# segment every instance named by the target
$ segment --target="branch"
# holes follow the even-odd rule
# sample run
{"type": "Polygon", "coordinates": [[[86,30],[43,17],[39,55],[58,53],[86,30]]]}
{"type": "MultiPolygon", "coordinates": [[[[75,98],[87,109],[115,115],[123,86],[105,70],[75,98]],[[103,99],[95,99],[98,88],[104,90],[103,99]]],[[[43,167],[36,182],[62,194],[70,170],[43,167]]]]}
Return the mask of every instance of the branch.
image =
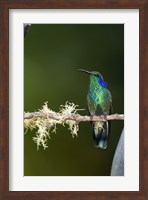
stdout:
{"type": "Polygon", "coordinates": [[[109,115],[103,116],[105,115],[97,116],[91,116],[93,117],[88,116],[84,116],[77,114],[75,114],[71,113],[70,115],[66,114],[60,114],[52,111],[47,113],[43,112],[33,112],[29,113],[31,112],[24,113],[24,119],[41,118],[39,117],[43,118],[47,118],[47,117],[51,119],[58,120],[66,121],[67,120],[73,120],[77,122],[81,122],[98,121],[115,120],[124,120],[124,115],[122,114],[115,114],[109,115]]]}
{"type": "Polygon", "coordinates": [[[28,129],[33,130],[33,129],[37,130],[35,137],[33,137],[34,142],[37,144],[37,149],[39,149],[39,146],[43,146],[44,149],[48,147],[47,145],[47,141],[50,137],[50,133],[52,132],[56,132],[57,124],[60,124],[64,126],[67,124],[70,131],[73,137],[78,135],[77,134],[79,129],[79,123],[82,122],[96,121],[100,121],[100,127],[101,125],[101,121],[112,120],[124,120],[124,115],[122,114],[116,114],[104,116],[83,116],[79,114],[78,115],[78,111],[83,110],[85,109],[77,109],[78,105],[73,104],[75,103],[66,102],[66,104],[60,106],[59,112],[55,112],[51,110],[48,106],[47,102],[45,102],[41,109],[37,112],[25,112],[24,115],[24,126],[26,130],[25,134],[26,133],[28,129]]]}

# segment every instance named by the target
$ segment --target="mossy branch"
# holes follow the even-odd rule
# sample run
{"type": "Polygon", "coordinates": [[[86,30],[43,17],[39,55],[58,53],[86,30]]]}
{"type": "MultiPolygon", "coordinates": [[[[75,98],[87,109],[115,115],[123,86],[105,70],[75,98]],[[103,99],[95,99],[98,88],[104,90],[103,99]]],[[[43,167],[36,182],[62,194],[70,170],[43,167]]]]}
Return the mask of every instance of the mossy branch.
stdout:
{"type": "Polygon", "coordinates": [[[38,150],[39,146],[43,146],[44,149],[48,147],[47,145],[47,141],[50,137],[50,132],[55,132],[56,134],[56,124],[60,124],[64,126],[67,124],[71,133],[73,137],[78,135],[77,134],[79,128],[78,124],[81,122],[97,121],[116,120],[124,120],[124,115],[122,114],[116,114],[104,116],[92,116],[94,117],[87,116],[83,116],[77,113],[77,111],[83,110],[85,109],[77,109],[78,105],[73,104],[75,103],[66,102],[66,104],[65,105],[61,105],[60,108],[59,112],[55,112],[48,108],[47,101],[38,112],[25,112],[24,115],[24,126],[26,130],[25,134],[26,133],[28,129],[35,129],[37,130],[36,135],[33,139],[36,144],[37,142],[37,148],[38,150]]]}
{"type": "Polygon", "coordinates": [[[78,114],[74,114],[72,113],[68,115],[61,114],[54,112],[54,113],[49,111],[48,113],[38,112],[28,112],[24,113],[24,119],[40,118],[40,117],[44,118],[44,117],[46,118],[47,117],[52,119],[65,121],[68,120],[73,120],[77,122],[81,122],[98,121],[115,120],[124,120],[124,115],[122,114],[115,114],[109,115],[103,116],[105,115],[97,116],[92,116],[94,117],[87,116],[83,116],[78,114]]]}

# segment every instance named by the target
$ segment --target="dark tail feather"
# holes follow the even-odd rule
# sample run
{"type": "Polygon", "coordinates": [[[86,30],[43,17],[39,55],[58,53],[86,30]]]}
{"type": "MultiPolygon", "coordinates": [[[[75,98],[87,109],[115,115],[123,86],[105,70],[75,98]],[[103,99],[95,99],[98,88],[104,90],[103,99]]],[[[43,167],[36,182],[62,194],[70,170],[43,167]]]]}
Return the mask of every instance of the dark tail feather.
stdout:
{"type": "Polygon", "coordinates": [[[94,122],[93,125],[93,136],[95,143],[96,147],[103,148],[101,149],[106,149],[107,147],[108,135],[109,133],[109,129],[108,125],[109,127],[108,121],[104,122],[100,122],[102,123],[98,122],[94,122]]]}

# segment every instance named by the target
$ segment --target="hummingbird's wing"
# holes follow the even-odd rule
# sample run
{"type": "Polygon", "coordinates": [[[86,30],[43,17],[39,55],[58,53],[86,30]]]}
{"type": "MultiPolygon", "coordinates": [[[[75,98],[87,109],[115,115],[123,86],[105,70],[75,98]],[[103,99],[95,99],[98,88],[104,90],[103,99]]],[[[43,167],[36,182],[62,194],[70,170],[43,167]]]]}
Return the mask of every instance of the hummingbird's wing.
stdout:
{"type": "MultiPolygon", "coordinates": [[[[93,137],[95,144],[95,146],[101,148],[101,149],[105,149],[107,148],[108,132],[108,121],[106,122],[91,122],[91,123],[93,130],[93,137]]],[[[101,108],[98,104],[97,106],[93,104],[94,105],[90,105],[89,103],[88,107],[88,111],[90,116],[99,115],[103,115],[103,113],[101,108]]]]}
{"type": "MultiPolygon", "coordinates": [[[[108,121],[104,122],[91,122],[93,130],[93,136],[95,144],[95,146],[100,148],[102,149],[106,149],[107,147],[108,137],[110,133],[111,127],[111,121],[108,121]]],[[[111,114],[112,110],[111,103],[111,99],[108,100],[108,105],[107,107],[101,106],[98,104],[97,104],[89,98],[87,98],[88,108],[88,109],[90,116],[99,115],[97,116],[102,115],[111,114]]]]}
{"type": "MultiPolygon", "coordinates": [[[[104,122],[91,122],[93,129],[93,138],[95,142],[95,146],[100,148],[102,149],[106,149],[111,130],[111,120],[104,122]]],[[[89,111],[90,115],[90,116],[94,115],[98,116],[96,115],[103,115],[103,112],[101,107],[99,106],[101,105],[97,105],[95,113],[94,114],[94,110],[90,112],[89,111]]],[[[112,104],[110,104],[108,114],[110,115],[112,112],[112,104]]],[[[90,107],[89,105],[88,109],[88,111],[90,107]]]]}

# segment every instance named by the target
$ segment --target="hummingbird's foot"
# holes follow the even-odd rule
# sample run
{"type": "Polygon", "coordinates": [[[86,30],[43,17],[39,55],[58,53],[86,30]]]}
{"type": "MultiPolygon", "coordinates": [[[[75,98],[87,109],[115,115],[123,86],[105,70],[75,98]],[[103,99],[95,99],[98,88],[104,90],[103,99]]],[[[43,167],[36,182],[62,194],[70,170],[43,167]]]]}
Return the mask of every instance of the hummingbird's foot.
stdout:
{"type": "Polygon", "coordinates": [[[93,120],[93,115],[90,115],[91,123],[93,120]]]}
{"type": "Polygon", "coordinates": [[[104,116],[105,121],[107,121],[107,114],[102,115],[104,116]]]}

